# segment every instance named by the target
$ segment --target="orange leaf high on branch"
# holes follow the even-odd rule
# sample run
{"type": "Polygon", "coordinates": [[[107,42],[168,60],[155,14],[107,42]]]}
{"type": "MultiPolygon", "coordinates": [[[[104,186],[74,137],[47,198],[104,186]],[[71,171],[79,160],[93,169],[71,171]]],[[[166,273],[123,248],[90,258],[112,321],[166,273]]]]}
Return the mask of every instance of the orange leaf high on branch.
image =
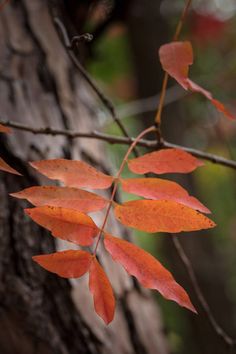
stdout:
{"type": "Polygon", "coordinates": [[[204,165],[203,162],[197,159],[190,154],[182,150],[178,149],[164,149],[152,152],[139,157],[128,161],[128,166],[131,171],[138,174],[143,174],[152,172],[157,174],[174,173],[188,173],[194,171],[198,167],[204,165]]]}
{"type": "Polygon", "coordinates": [[[227,108],[219,101],[213,98],[213,95],[208,91],[204,89],[189,79],[188,74],[189,70],[189,66],[193,64],[193,52],[191,43],[188,41],[183,42],[175,41],[161,46],[159,50],[159,55],[162,66],[165,71],[172,77],[186,90],[190,90],[194,92],[198,92],[208,99],[216,108],[220,112],[224,114],[227,118],[232,119],[236,119],[227,108]]]}

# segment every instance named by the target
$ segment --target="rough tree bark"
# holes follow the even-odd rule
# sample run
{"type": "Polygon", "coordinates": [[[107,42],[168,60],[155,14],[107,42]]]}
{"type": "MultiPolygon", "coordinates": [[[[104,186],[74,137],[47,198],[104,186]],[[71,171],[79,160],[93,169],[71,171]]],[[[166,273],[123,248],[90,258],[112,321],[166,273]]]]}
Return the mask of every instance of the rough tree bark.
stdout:
{"type": "MultiPolygon", "coordinates": [[[[1,136],[1,156],[23,173],[23,177],[0,173],[0,191],[1,195],[0,214],[0,305],[0,353],[5,354],[31,354],[36,353],[53,354],[94,353],[134,354],[167,354],[168,350],[162,330],[161,319],[159,312],[149,293],[139,289],[120,267],[114,265],[105,254],[101,259],[113,284],[117,298],[117,307],[115,321],[107,328],[94,313],[91,297],[87,291],[87,277],[71,283],[45,271],[33,263],[31,259],[32,255],[55,251],[55,242],[47,232],[33,223],[24,215],[23,208],[27,204],[9,197],[8,193],[17,191],[28,186],[37,185],[43,181],[25,162],[31,160],[60,157],[73,158],[82,158],[101,167],[109,168],[101,143],[83,140],[75,141],[62,137],[35,136],[31,134],[17,131],[8,138],[1,136]]],[[[95,129],[98,123],[94,113],[97,104],[90,89],[76,72],[67,55],[55,31],[46,0],[17,0],[6,5],[0,16],[0,117],[6,119],[12,119],[38,127],[47,126],[80,130],[95,129]]],[[[111,224],[114,233],[123,233],[117,227],[111,224]]],[[[66,246],[60,243],[59,247],[66,246]]]]}

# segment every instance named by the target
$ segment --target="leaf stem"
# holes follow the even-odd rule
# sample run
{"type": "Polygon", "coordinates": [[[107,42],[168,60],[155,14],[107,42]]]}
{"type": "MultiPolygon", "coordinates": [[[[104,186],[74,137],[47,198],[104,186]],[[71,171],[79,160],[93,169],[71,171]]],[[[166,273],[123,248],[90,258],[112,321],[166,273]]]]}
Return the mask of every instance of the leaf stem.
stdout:
{"type": "Polygon", "coordinates": [[[147,134],[151,132],[153,132],[157,130],[156,126],[152,126],[142,131],[135,139],[130,146],[125,155],[123,159],[118,172],[116,176],[111,196],[107,209],[104,219],[103,223],[100,229],[96,245],[92,256],[96,256],[97,249],[106,225],[110,210],[111,210],[112,205],[117,190],[120,177],[129,156],[141,138],[147,134]]]}
{"type": "Polygon", "coordinates": [[[181,31],[186,17],[192,0],[186,0],[186,4],[185,5],[182,13],[177,25],[176,30],[175,32],[172,40],[175,41],[177,41],[179,37],[181,31]]]}
{"type": "MultiPolygon", "coordinates": [[[[156,125],[160,127],[161,121],[161,117],[164,104],[165,97],[166,93],[167,85],[169,76],[167,72],[165,72],[162,85],[161,94],[157,112],[155,117],[155,121],[156,125]]],[[[186,0],[186,2],[182,13],[177,25],[176,30],[172,39],[172,41],[177,41],[179,37],[185,19],[192,0],[186,0]]]]}

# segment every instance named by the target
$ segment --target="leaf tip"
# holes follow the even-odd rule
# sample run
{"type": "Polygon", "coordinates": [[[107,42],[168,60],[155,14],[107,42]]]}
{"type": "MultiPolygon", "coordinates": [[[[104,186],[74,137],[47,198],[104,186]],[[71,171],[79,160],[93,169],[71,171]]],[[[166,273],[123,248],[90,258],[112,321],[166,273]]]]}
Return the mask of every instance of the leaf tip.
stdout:
{"type": "Polygon", "coordinates": [[[20,194],[20,192],[16,192],[14,193],[9,193],[10,196],[16,198],[21,199],[20,194]]]}
{"type": "Polygon", "coordinates": [[[36,256],[32,256],[32,260],[36,263],[40,265],[41,265],[40,260],[40,258],[43,256],[39,255],[34,255],[36,256]]]}
{"type": "Polygon", "coordinates": [[[197,315],[198,315],[198,313],[196,309],[190,300],[188,296],[188,300],[187,303],[183,304],[183,308],[184,307],[192,312],[197,315]]]}

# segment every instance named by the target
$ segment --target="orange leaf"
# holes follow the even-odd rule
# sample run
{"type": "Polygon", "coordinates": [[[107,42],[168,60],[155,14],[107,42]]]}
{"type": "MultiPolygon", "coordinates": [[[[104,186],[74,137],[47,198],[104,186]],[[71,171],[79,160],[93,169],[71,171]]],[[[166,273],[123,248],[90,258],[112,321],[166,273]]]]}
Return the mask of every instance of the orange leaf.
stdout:
{"type": "Polygon", "coordinates": [[[181,85],[184,89],[188,90],[188,85],[186,79],[188,78],[189,66],[193,64],[193,53],[192,46],[190,42],[184,41],[186,42],[174,42],[166,44],[161,46],[159,50],[159,55],[160,59],[163,69],[181,85]]]}
{"type": "Polygon", "coordinates": [[[115,214],[117,219],[123,224],[130,227],[136,228],[143,231],[152,233],[159,232],[166,232],[177,233],[183,231],[193,231],[215,227],[215,223],[200,213],[186,206],[173,201],[163,200],[137,200],[124,203],[123,205],[117,205],[115,208],[115,214]]]}
{"type": "Polygon", "coordinates": [[[113,320],[115,308],[115,300],[110,282],[105,273],[103,269],[98,262],[96,258],[93,258],[90,266],[89,273],[89,286],[90,290],[93,295],[94,299],[94,305],[96,313],[103,319],[106,324],[109,324],[113,320]]]}
{"type": "Polygon", "coordinates": [[[126,270],[130,274],[136,277],[143,286],[147,288],[154,289],[160,292],[166,299],[175,301],[180,305],[196,313],[196,311],[184,289],[176,282],[170,272],[158,261],[150,254],[138,247],[128,242],[106,234],[105,237],[104,243],[107,250],[115,261],[119,262],[126,270]]]}
{"type": "Polygon", "coordinates": [[[58,207],[44,206],[29,209],[25,209],[25,212],[37,223],[42,226],[51,231],[53,236],[78,244],[82,246],[88,246],[93,243],[93,239],[97,234],[99,230],[93,221],[90,217],[80,212],[75,210],[58,207]]]}
{"type": "Polygon", "coordinates": [[[232,119],[236,119],[223,104],[217,100],[215,100],[210,92],[204,89],[200,86],[196,84],[191,80],[188,77],[189,66],[193,64],[193,55],[192,46],[190,42],[186,41],[184,42],[172,42],[164,45],[160,47],[159,54],[160,59],[163,69],[172,77],[186,90],[190,90],[194,92],[197,92],[205,96],[216,108],[220,112],[224,114],[227,118],[232,119]]]}
{"type": "Polygon", "coordinates": [[[85,213],[96,211],[103,209],[106,205],[108,201],[102,197],[92,193],[82,190],[74,188],[66,187],[44,186],[39,186],[35,187],[27,188],[19,192],[10,194],[12,196],[21,199],[26,199],[34,205],[37,206],[49,205],[51,206],[67,208],[78,210],[85,213]]]}
{"type": "Polygon", "coordinates": [[[178,202],[187,206],[193,209],[198,210],[204,213],[210,213],[209,209],[208,209],[199,201],[196,198],[189,196],[188,192],[178,184],[172,181],[162,179],[154,178],[141,178],[139,179],[136,178],[132,179],[122,179],[121,181],[124,191],[138,195],[146,198],[151,199],[158,200],[156,199],[172,200],[178,202]]]}
{"type": "Polygon", "coordinates": [[[198,167],[203,165],[203,163],[190,154],[182,150],[178,149],[162,149],[164,150],[155,151],[151,153],[146,154],[142,156],[128,161],[128,166],[131,171],[138,174],[143,174],[152,172],[157,174],[172,173],[188,173],[193,171],[198,167]]]}
{"type": "Polygon", "coordinates": [[[57,274],[62,277],[69,278],[78,278],[85,274],[89,269],[90,264],[92,257],[89,253],[84,251],[78,250],[66,250],[68,251],[63,251],[45,255],[40,255],[32,257],[34,261],[44,268],[49,271],[57,274]]]}
{"type": "Polygon", "coordinates": [[[56,159],[52,160],[45,160],[32,162],[31,166],[38,170],[41,173],[51,179],[56,179],[62,181],[66,185],[72,187],[78,187],[76,188],[85,187],[95,189],[102,189],[109,188],[113,182],[113,177],[106,175],[89,165],[82,161],[77,161],[62,159],[56,159]]]}
{"type": "Polygon", "coordinates": [[[20,173],[10,166],[1,158],[0,159],[0,170],[11,173],[13,174],[23,176],[20,173]]]}
{"type": "Polygon", "coordinates": [[[12,130],[8,127],[1,124],[0,125],[0,133],[10,133],[11,131],[12,130]]]}

